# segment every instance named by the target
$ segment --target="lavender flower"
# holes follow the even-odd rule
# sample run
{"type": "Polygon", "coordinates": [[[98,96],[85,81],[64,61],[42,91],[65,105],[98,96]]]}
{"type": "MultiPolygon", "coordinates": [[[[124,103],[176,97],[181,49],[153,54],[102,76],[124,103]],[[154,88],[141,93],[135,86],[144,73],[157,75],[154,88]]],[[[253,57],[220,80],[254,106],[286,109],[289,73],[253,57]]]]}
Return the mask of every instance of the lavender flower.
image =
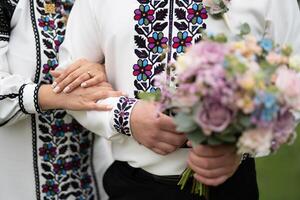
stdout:
{"type": "Polygon", "coordinates": [[[204,41],[200,43],[191,47],[188,52],[187,54],[195,57],[196,58],[201,58],[202,63],[205,64],[209,63],[216,64],[218,63],[223,65],[224,59],[225,54],[228,52],[228,49],[226,45],[220,43],[204,41]]]}
{"type": "Polygon", "coordinates": [[[203,130],[205,135],[209,136],[210,135],[214,132],[220,133],[225,130],[232,121],[233,115],[233,111],[230,110],[219,102],[211,98],[204,98],[204,102],[201,105],[196,113],[195,118],[195,120],[202,129],[203,130]]]}
{"type": "Polygon", "coordinates": [[[274,126],[274,134],[272,144],[272,150],[275,151],[283,144],[287,143],[293,136],[293,134],[295,131],[296,125],[296,121],[294,116],[291,112],[287,111],[281,114],[280,114],[274,126]]]}

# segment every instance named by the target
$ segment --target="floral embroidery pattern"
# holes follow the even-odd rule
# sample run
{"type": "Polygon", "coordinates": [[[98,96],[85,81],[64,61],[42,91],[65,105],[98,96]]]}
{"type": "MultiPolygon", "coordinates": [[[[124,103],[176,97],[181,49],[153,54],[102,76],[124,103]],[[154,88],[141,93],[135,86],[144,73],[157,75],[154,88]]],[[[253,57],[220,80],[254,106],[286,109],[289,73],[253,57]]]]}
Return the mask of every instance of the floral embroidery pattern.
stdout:
{"type": "Polygon", "coordinates": [[[168,38],[163,36],[165,35],[161,32],[157,33],[159,32],[154,32],[152,37],[149,37],[148,40],[149,43],[148,46],[152,51],[154,53],[162,53],[165,48],[167,47],[168,38]]]}
{"type": "Polygon", "coordinates": [[[202,32],[206,29],[206,25],[205,21],[208,17],[207,10],[203,4],[202,0],[196,0],[192,1],[188,0],[179,0],[174,2],[176,3],[175,11],[175,19],[174,25],[177,30],[177,36],[173,36],[173,43],[172,47],[176,50],[173,54],[173,58],[176,59],[178,55],[185,52],[186,47],[190,46],[193,43],[199,42],[202,38],[202,32]]]}
{"type": "Polygon", "coordinates": [[[118,102],[117,107],[114,111],[114,128],[120,133],[129,136],[131,136],[130,129],[130,124],[129,119],[131,111],[131,110],[133,107],[137,100],[133,98],[123,97],[121,97],[118,102]]]}
{"type": "Polygon", "coordinates": [[[203,22],[203,19],[207,19],[208,15],[207,14],[207,10],[202,6],[204,5],[194,4],[193,4],[191,9],[190,7],[188,10],[188,14],[187,19],[193,24],[200,24],[200,26],[203,22]]]}
{"type": "Polygon", "coordinates": [[[167,30],[168,22],[167,18],[168,16],[168,0],[155,1],[151,0],[137,0],[140,4],[139,8],[134,11],[134,20],[136,21],[135,30],[137,34],[134,39],[138,49],[135,49],[135,53],[138,58],[137,62],[133,66],[133,74],[136,78],[134,84],[136,88],[135,95],[138,98],[138,92],[143,91],[153,91],[157,88],[154,87],[154,76],[160,73],[164,70],[164,63],[162,57],[164,50],[168,45],[168,38],[163,34],[167,30]]]}
{"type": "Polygon", "coordinates": [[[38,19],[38,27],[42,28],[41,34],[43,37],[42,44],[45,48],[44,53],[47,58],[47,62],[42,66],[42,72],[43,78],[45,83],[52,84],[52,77],[49,72],[51,70],[55,70],[58,65],[58,54],[59,46],[62,44],[65,32],[65,27],[66,23],[65,14],[72,7],[69,7],[70,2],[65,0],[61,0],[55,1],[55,13],[51,14],[52,13],[46,13],[44,6],[52,1],[48,0],[44,1],[36,0],[39,7],[38,11],[40,15],[38,19]]]}
{"type": "Polygon", "coordinates": [[[186,31],[182,32],[178,32],[177,37],[174,37],[173,40],[173,48],[176,49],[177,54],[178,53],[184,53],[186,48],[187,47],[191,45],[193,43],[191,43],[193,38],[190,36],[188,36],[188,32],[186,31]]]}
{"type": "Polygon", "coordinates": [[[152,73],[152,65],[150,65],[148,64],[148,60],[144,59],[145,60],[140,59],[139,61],[138,59],[137,65],[136,63],[133,67],[134,70],[133,75],[136,76],[137,76],[137,80],[140,81],[145,81],[151,77],[152,73]]]}
{"type": "Polygon", "coordinates": [[[42,191],[44,195],[44,199],[65,199],[72,196],[77,199],[90,199],[94,196],[93,192],[94,192],[92,177],[90,173],[90,163],[89,161],[91,154],[92,141],[90,132],[81,127],[76,121],[67,116],[64,111],[58,111],[49,115],[40,115],[39,119],[42,123],[38,125],[41,135],[39,135],[39,139],[42,143],[38,150],[41,158],[41,164],[42,172],[41,174],[45,181],[42,185],[42,191]],[[84,181],[88,176],[90,181],[84,181]],[[66,123],[69,119],[71,123],[66,123]]]}
{"type": "MultiPolygon", "coordinates": [[[[81,200],[86,199],[97,199],[97,187],[92,168],[93,135],[76,122],[75,120],[64,111],[57,110],[47,113],[41,114],[37,116],[37,126],[40,132],[37,139],[36,145],[37,153],[39,157],[39,170],[41,189],[41,195],[40,199],[47,200],[72,199],[81,200]]],[[[72,6],[72,1],[68,0],[55,0],[55,13],[46,13],[45,8],[45,4],[53,2],[51,1],[35,0],[37,4],[37,10],[38,14],[36,19],[40,32],[40,41],[44,48],[42,53],[44,64],[42,64],[41,75],[39,82],[52,84],[52,77],[48,71],[53,70],[58,66],[57,54],[60,46],[64,39],[66,20],[66,14],[69,13],[72,6]]]]}
{"type": "MultiPolygon", "coordinates": [[[[136,34],[134,38],[136,46],[135,53],[138,58],[137,62],[133,66],[133,74],[136,78],[133,85],[136,87],[135,96],[138,97],[138,92],[153,92],[159,89],[154,86],[154,77],[163,71],[167,62],[169,62],[172,58],[176,60],[178,55],[184,53],[187,47],[193,43],[201,41],[203,31],[206,27],[205,21],[208,17],[207,11],[201,0],[178,0],[174,1],[162,0],[138,0],[139,4],[139,8],[134,11],[135,29],[136,34]],[[165,51],[168,47],[168,57],[165,56],[165,51]]],[[[167,73],[173,76],[172,72],[167,73]]]]}
{"type": "Polygon", "coordinates": [[[138,20],[138,24],[141,25],[147,25],[145,26],[150,25],[148,24],[154,20],[154,15],[153,17],[154,11],[152,8],[151,10],[149,5],[142,5],[138,8],[140,9],[135,10],[135,15],[134,19],[137,20],[138,20]]]}

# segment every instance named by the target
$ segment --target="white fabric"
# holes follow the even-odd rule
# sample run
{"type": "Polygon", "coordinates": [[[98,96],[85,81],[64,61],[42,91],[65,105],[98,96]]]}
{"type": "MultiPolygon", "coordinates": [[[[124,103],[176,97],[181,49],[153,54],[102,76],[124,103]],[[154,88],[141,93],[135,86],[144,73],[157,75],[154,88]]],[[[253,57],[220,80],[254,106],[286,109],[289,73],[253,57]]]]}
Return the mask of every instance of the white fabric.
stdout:
{"type": "MultiPolygon", "coordinates": [[[[0,194],[0,200],[32,200],[36,199],[35,180],[33,167],[32,138],[32,134],[31,115],[26,115],[20,110],[18,97],[13,99],[7,98],[4,100],[0,101],[0,194]]],[[[26,0],[20,0],[14,13],[11,23],[12,30],[9,43],[0,40],[0,95],[5,95],[13,93],[18,94],[21,85],[28,84],[24,89],[23,103],[26,111],[32,114],[36,113],[34,106],[34,100],[33,95],[36,84],[33,83],[37,65],[36,60],[36,52],[35,39],[30,14],[32,10],[30,8],[30,1],[26,0]]],[[[108,199],[102,186],[102,176],[108,166],[113,162],[110,151],[109,143],[102,141],[101,137],[96,137],[94,152],[94,167],[98,180],[101,200],[108,199]]],[[[47,63],[46,57],[41,56],[41,63],[47,63]]],[[[38,129],[37,136],[41,135],[38,129]]],[[[41,190],[43,182],[41,182],[41,190]]]]}
{"type": "MultiPolygon", "coordinates": [[[[0,170],[0,187],[1,185],[0,199],[6,199],[17,200],[21,198],[25,200],[30,200],[35,197],[33,168],[31,140],[31,128],[30,117],[26,116],[22,112],[18,112],[20,108],[19,107],[18,98],[14,99],[7,99],[0,102],[0,124],[5,122],[17,113],[19,113],[4,127],[0,127],[0,161],[1,165],[0,170]]],[[[20,86],[26,83],[32,83],[32,77],[33,72],[28,69],[35,68],[35,60],[34,39],[32,30],[26,27],[31,27],[29,15],[27,18],[24,11],[29,8],[29,3],[25,3],[28,1],[21,1],[14,12],[19,13],[14,15],[11,23],[15,28],[11,35],[11,43],[0,41],[0,95],[6,95],[12,93],[18,94],[20,86]],[[20,18],[21,13],[24,15],[20,18]],[[20,38],[15,40],[12,38],[20,38]],[[19,41],[23,38],[22,42],[19,41]],[[28,48],[30,46],[33,48],[28,48]]],[[[31,103],[29,99],[27,105],[33,106],[33,95],[29,94],[24,94],[28,99],[31,98],[31,103]]]]}
{"type": "MultiPolygon", "coordinates": [[[[136,1],[132,0],[121,0],[117,1],[109,0],[78,0],[75,4],[68,23],[68,28],[64,46],[61,50],[60,60],[63,67],[72,60],[83,57],[93,61],[105,61],[107,74],[109,81],[117,90],[121,90],[133,97],[134,85],[133,85],[135,77],[132,74],[132,66],[136,62],[137,58],[134,52],[135,47],[134,40],[134,27],[136,23],[133,18],[135,9],[138,9],[140,4],[136,1]]],[[[228,14],[228,21],[226,24],[224,20],[215,20],[210,15],[207,21],[207,32],[218,33],[222,32],[231,37],[239,33],[239,29],[240,25],[246,22],[251,26],[253,35],[260,39],[266,36],[270,37],[280,44],[288,43],[292,44],[297,52],[300,52],[300,38],[298,34],[300,30],[300,17],[298,8],[295,0],[253,0],[249,1],[241,0],[232,0],[228,14]]],[[[83,125],[97,134],[104,136],[112,141],[112,145],[113,155],[116,160],[127,161],[132,167],[140,167],[153,174],[161,175],[180,174],[186,168],[186,162],[187,150],[179,150],[167,156],[161,156],[140,145],[131,137],[124,136],[115,132],[112,126],[112,121],[113,113],[107,112],[69,112],[83,125]]],[[[108,98],[104,102],[116,106],[117,98],[108,98]]],[[[163,35],[167,36],[169,32],[165,31],[163,35]]],[[[173,36],[177,34],[173,32],[173,36]]]]}

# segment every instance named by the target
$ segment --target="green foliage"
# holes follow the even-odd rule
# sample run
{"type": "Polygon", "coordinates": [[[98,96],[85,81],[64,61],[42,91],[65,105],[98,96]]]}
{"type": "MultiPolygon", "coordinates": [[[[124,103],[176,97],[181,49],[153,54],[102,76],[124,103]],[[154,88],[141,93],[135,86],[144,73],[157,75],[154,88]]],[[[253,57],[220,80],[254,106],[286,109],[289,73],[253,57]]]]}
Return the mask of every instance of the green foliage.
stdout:
{"type": "Polygon", "coordinates": [[[191,133],[187,134],[187,138],[191,141],[193,146],[198,146],[196,145],[201,144],[205,143],[205,142],[207,139],[203,133],[200,133],[202,132],[198,129],[194,130],[196,131],[190,132],[191,133]]]}
{"type": "MultiPolygon", "coordinates": [[[[260,190],[260,200],[300,200],[300,154],[299,156],[300,148],[300,137],[295,141],[295,144],[291,146],[285,146],[281,149],[274,155],[266,157],[256,159],[257,172],[258,176],[258,182],[260,190]]],[[[299,137],[299,129],[298,130],[298,136],[299,137]]]]}
{"type": "Polygon", "coordinates": [[[291,56],[293,52],[293,48],[290,46],[285,46],[282,50],[283,55],[287,56],[287,57],[291,56]]]}
{"type": "Polygon", "coordinates": [[[156,90],[155,92],[140,92],[138,95],[139,98],[146,101],[159,101],[161,97],[161,93],[160,90],[156,90]]]}
{"type": "Polygon", "coordinates": [[[251,28],[249,24],[247,23],[243,23],[240,27],[240,36],[242,36],[247,35],[251,33],[251,28]]]}
{"type": "MultiPolygon", "coordinates": [[[[191,115],[188,115],[182,112],[181,112],[177,114],[174,119],[175,123],[177,126],[177,131],[180,132],[188,133],[193,131],[198,128],[198,127],[193,118],[191,115]]],[[[200,135],[199,132],[198,134],[200,135]]]]}

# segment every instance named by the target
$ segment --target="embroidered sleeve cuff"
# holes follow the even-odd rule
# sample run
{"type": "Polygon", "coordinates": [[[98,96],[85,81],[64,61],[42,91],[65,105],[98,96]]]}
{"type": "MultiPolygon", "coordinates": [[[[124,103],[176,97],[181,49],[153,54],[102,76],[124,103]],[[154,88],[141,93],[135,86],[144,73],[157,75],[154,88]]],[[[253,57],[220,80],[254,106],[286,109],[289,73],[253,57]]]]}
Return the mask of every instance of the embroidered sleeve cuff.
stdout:
{"type": "Polygon", "coordinates": [[[125,97],[120,97],[120,98],[116,106],[113,111],[113,128],[119,133],[127,136],[131,136],[132,135],[131,131],[130,122],[131,112],[134,106],[137,101],[137,99],[125,97]]]}
{"type": "Polygon", "coordinates": [[[39,106],[38,97],[38,91],[40,87],[40,85],[34,84],[25,84],[23,85],[22,85],[19,91],[19,104],[21,109],[23,113],[28,114],[40,113],[42,112],[39,106]]]}

